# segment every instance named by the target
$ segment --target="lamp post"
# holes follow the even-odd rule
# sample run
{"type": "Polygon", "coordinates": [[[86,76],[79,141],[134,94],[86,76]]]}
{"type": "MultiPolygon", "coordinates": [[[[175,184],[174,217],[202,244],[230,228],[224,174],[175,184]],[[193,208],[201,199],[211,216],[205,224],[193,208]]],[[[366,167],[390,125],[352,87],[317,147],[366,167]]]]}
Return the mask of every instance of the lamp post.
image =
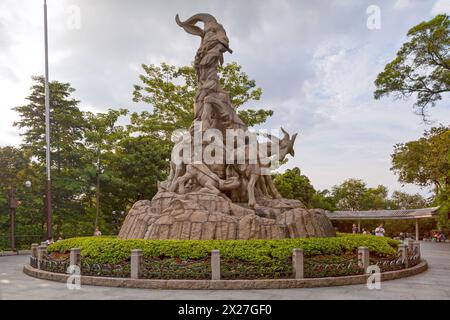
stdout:
{"type": "Polygon", "coordinates": [[[16,196],[16,187],[12,186],[8,193],[8,205],[9,209],[10,225],[10,239],[11,249],[14,253],[16,251],[15,224],[15,211],[18,206],[18,202],[16,196]]]}
{"type": "Polygon", "coordinates": [[[119,226],[120,221],[125,214],[125,212],[123,211],[117,212],[119,211],[112,211],[113,218],[116,229],[118,229],[118,224],[119,226]]]}
{"type": "MultiPolygon", "coordinates": [[[[15,186],[12,186],[9,191],[8,194],[8,202],[10,221],[10,237],[11,249],[14,253],[15,252],[17,251],[16,244],[16,238],[15,233],[16,225],[15,220],[16,210],[19,205],[19,201],[17,200],[16,195],[17,190],[15,186]]],[[[29,188],[31,187],[31,183],[30,181],[26,181],[25,183],[25,187],[29,188]]]]}
{"type": "Polygon", "coordinates": [[[46,192],[47,214],[47,237],[48,239],[52,238],[52,212],[51,189],[51,181],[50,168],[51,164],[50,157],[50,103],[49,82],[48,59],[48,38],[47,15],[47,5],[46,0],[44,0],[44,34],[45,56],[45,126],[46,148],[46,165],[47,175],[46,192]]]}

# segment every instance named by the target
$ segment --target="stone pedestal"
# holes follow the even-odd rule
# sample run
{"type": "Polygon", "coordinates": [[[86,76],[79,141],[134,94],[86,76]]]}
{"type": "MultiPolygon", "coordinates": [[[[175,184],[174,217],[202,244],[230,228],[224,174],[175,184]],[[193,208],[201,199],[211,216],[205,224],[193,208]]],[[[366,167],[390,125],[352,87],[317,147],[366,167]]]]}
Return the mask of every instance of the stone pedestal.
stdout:
{"type": "Polygon", "coordinates": [[[312,210],[305,209],[299,201],[283,199],[265,199],[261,201],[264,205],[252,209],[244,204],[234,203],[224,197],[206,193],[191,193],[183,195],[168,192],[158,193],[152,201],[140,201],[135,204],[127,216],[119,234],[119,238],[168,239],[273,239],[309,237],[328,237],[335,236],[335,231],[323,210],[316,209],[312,210]]]}

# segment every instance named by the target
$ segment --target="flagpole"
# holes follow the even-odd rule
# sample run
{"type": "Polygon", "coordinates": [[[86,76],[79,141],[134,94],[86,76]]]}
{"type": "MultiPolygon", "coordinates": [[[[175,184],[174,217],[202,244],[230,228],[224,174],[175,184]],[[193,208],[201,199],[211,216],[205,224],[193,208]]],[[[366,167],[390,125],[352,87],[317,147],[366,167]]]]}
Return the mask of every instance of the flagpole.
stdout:
{"type": "Polygon", "coordinates": [[[51,165],[50,158],[50,113],[49,90],[49,82],[48,59],[48,39],[47,16],[47,5],[46,0],[44,0],[44,22],[45,44],[45,127],[46,149],[46,160],[47,182],[46,186],[47,218],[47,238],[52,238],[52,210],[51,187],[51,174],[50,169],[51,165]]]}

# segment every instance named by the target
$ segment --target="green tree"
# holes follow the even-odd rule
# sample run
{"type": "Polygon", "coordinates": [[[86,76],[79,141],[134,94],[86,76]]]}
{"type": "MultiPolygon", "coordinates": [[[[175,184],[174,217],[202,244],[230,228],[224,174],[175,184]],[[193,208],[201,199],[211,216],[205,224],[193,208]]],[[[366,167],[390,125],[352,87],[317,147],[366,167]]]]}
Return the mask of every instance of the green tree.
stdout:
{"type": "Polygon", "coordinates": [[[296,168],[286,170],[285,172],[276,176],[274,180],[274,184],[277,189],[282,196],[289,199],[296,199],[302,201],[302,203],[308,207],[311,207],[312,201],[314,196],[316,192],[314,188],[311,184],[309,178],[304,175],[302,175],[300,169],[296,167],[296,168]]]}
{"type": "Polygon", "coordinates": [[[389,205],[388,198],[388,189],[384,186],[380,185],[375,188],[368,188],[365,182],[359,179],[348,179],[341,184],[337,185],[332,188],[332,194],[336,202],[337,210],[348,210],[352,211],[361,210],[375,210],[386,209],[389,205]]]}
{"type": "Polygon", "coordinates": [[[436,102],[442,99],[442,94],[450,92],[450,20],[448,15],[442,15],[438,15],[429,21],[420,23],[409,30],[407,34],[408,40],[397,53],[396,58],[385,66],[384,71],[379,74],[375,82],[376,88],[374,94],[375,100],[391,94],[396,98],[401,99],[408,98],[413,95],[417,95],[417,99],[414,105],[417,111],[425,120],[427,115],[426,110],[428,106],[434,106],[436,102]]]}
{"type": "Polygon", "coordinates": [[[363,199],[362,208],[365,210],[379,210],[386,209],[389,207],[388,200],[388,188],[382,185],[379,185],[375,188],[368,188],[364,194],[363,199]]]}
{"type": "Polygon", "coordinates": [[[398,175],[398,180],[403,183],[410,183],[425,187],[433,186],[436,194],[441,193],[450,180],[449,172],[450,168],[449,154],[450,146],[450,127],[439,126],[425,132],[424,136],[417,140],[401,143],[395,145],[393,154],[391,155],[392,163],[391,170],[398,175]]]}
{"type": "Polygon", "coordinates": [[[275,174],[273,182],[277,189],[284,198],[300,200],[307,208],[318,208],[330,211],[333,211],[337,208],[333,197],[328,190],[316,191],[310,182],[309,178],[301,174],[301,171],[298,167],[286,170],[283,174],[275,174]]]}
{"type": "Polygon", "coordinates": [[[364,206],[364,196],[367,190],[366,183],[361,180],[355,179],[348,179],[341,184],[333,187],[332,190],[333,197],[335,198],[337,207],[340,210],[362,210],[364,206]]]}
{"type": "Polygon", "coordinates": [[[95,216],[94,229],[98,228],[98,223],[101,209],[100,205],[102,173],[107,169],[104,164],[104,157],[111,157],[111,153],[115,151],[115,147],[120,140],[124,135],[125,127],[116,124],[119,118],[128,114],[128,110],[123,109],[114,110],[110,109],[105,113],[99,113],[95,114],[91,112],[85,112],[86,124],[86,128],[84,132],[84,142],[88,152],[87,151],[88,162],[90,167],[88,172],[95,174],[90,174],[91,180],[95,180],[95,216]]]}
{"type": "Polygon", "coordinates": [[[428,206],[428,202],[424,197],[419,194],[413,194],[413,195],[399,191],[394,191],[391,197],[390,201],[390,205],[391,209],[411,209],[424,208],[428,206]]]}
{"type": "Polygon", "coordinates": [[[19,148],[10,146],[0,147],[0,186],[0,247],[9,248],[9,237],[7,236],[9,232],[8,197],[9,190],[14,187],[16,190],[16,198],[19,202],[19,206],[16,210],[16,235],[38,235],[34,238],[30,238],[16,237],[18,247],[22,248],[24,244],[28,249],[30,242],[39,242],[44,232],[44,213],[41,208],[44,206],[44,185],[40,185],[41,178],[38,170],[35,170],[35,166],[28,155],[19,148]],[[31,181],[31,187],[25,187],[25,181],[31,181]]]}
{"type": "Polygon", "coordinates": [[[314,208],[319,208],[330,211],[335,211],[336,209],[336,205],[335,198],[334,198],[329,190],[326,189],[321,191],[316,191],[311,201],[311,207],[314,208]]]}
{"type": "MultiPolygon", "coordinates": [[[[70,84],[53,81],[49,84],[50,92],[50,121],[51,133],[50,138],[51,142],[52,198],[56,235],[60,235],[63,231],[71,232],[71,226],[78,224],[78,216],[84,212],[80,199],[87,186],[83,158],[85,151],[83,143],[83,132],[86,124],[82,113],[78,107],[79,101],[70,97],[74,91],[70,84]],[[69,228],[63,230],[63,224],[67,224],[69,228]]],[[[22,148],[26,154],[36,160],[34,164],[34,169],[39,178],[38,186],[45,186],[45,126],[44,77],[32,77],[35,82],[31,89],[31,93],[27,98],[29,104],[15,108],[21,119],[13,124],[20,129],[24,129],[22,148]]],[[[44,208],[40,209],[44,212],[44,208]]]]}
{"type": "MultiPolygon", "coordinates": [[[[20,176],[23,171],[29,166],[30,160],[24,153],[21,149],[11,146],[6,146],[4,147],[0,147],[0,187],[2,191],[7,189],[12,186],[16,186],[19,182],[20,176]]],[[[0,195],[1,197],[4,193],[3,191],[0,195]]]]}
{"type": "Polygon", "coordinates": [[[438,219],[438,226],[443,229],[447,232],[447,235],[450,234],[450,224],[449,220],[450,212],[450,187],[447,185],[435,198],[433,202],[434,205],[436,205],[440,206],[439,215],[437,221],[438,219]]]}
{"type": "MultiPolygon", "coordinates": [[[[410,194],[398,191],[394,191],[389,201],[391,209],[412,209],[425,208],[430,205],[429,201],[419,194],[410,194]]],[[[401,232],[405,233],[406,232],[415,235],[415,219],[411,219],[409,220],[388,220],[384,221],[385,229],[388,230],[391,235],[396,235],[401,232]]],[[[428,233],[432,230],[436,228],[436,219],[432,218],[427,219],[419,219],[419,229],[421,233],[420,235],[421,237],[428,233]]]]}
{"type": "MultiPolygon", "coordinates": [[[[167,145],[159,143],[157,139],[147,136],[126,136],[118,143],[115,151],[107,161],[107,169],[104,174],[104,180],[102,196],[104,199],[104,203],[103,207],[110,212],[114,211],[119,212],[123,211],[127,212],[136,201],[141,200],[151,200],[157,191],[157,183],[166,179],[168,172],[168,164],[171,159],[166,156],[171,153],[167,151],[167,145]]],[[[114,221],[114,217],[110,217],[109,222],[113,229],[118,230],[118,221],[114,221]]]]}
{"type": "Polygon", "coordinates": [[[20,187],[21,181],[21,177],[29,164],[29,160],[20,149],[10,146],[0,147],[0,225],[0,247],[8,247],[7,243],[8,241],[9,217],[8,195],[11,189],[14,188],[20,187]]]}
{"type": "Polygon", "coordinates": [[[433,205],[437,205],[441,206],[439,220],[439,227],[445,227],[448,223],[448,215],[450,208],[450,127],[441,126],[432,128],[423,135],[420,139],[399,144],[394,146],[394,152],[391,156],[392,160],[392,166],[391,170],[398,175],[398,180],[403,183],[410,183],[425,187],[433,187],[435,195],[433,205]]]}
{"type": "MultiPolygon", "coordinates": [[[[137,102],[144,102],[150,104],[153,108],[152,112],[145,111],[140,114],[134,113],[131,117],[132,124],[136,131],[161,137],[169,141],[172,132],[177,129],[188,129],[194,119],[194,103],[196,91],[196,79],[194,67],[190,66],[178,67],[162,63],[161,66],[142,64],[144,74],[139,75],[142,85],[134,85],[133,100],[137,102]]],[[[240,66],[235,63],[230,63],[219,68],[220,81],[225,90],[229,92],[233,106],[237,109],[251,101],[260,99],[262,92],[261,88],[257,88],[254,80],[249,79],[248,75],[242,71],[240,66]]],[[[264,122],[272,115],[274,111],[261,109],[257,110],[252,109],[238,110],[239,117],[250,127],[264,122]]]]}

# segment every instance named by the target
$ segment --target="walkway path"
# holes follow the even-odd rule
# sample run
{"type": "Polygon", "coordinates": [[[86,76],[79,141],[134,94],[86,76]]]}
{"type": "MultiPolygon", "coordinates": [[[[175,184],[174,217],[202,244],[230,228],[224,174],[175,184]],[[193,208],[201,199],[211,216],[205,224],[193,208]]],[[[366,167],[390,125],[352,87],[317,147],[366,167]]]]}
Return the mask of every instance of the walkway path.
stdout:
{"type": "Polygon", "coordinates": [[[423,242],[421,246],[423,256],[429,263],[428,271],[412,277],[383,282],[380,290],[370,290],[364,285],[321,288],[269,290],[232,290],[228,291],[222,290],[157,290],[116,288],[106,287],[84,286],[79,290],[67,290],[65,283],[60,283],[36,279],[23,274],[22,267],[28,260],[28,256],[24,255],[16,256],[0,257],[0,299],[121,299],[388,299],[450,299],[450,244],[423,242]]]}

